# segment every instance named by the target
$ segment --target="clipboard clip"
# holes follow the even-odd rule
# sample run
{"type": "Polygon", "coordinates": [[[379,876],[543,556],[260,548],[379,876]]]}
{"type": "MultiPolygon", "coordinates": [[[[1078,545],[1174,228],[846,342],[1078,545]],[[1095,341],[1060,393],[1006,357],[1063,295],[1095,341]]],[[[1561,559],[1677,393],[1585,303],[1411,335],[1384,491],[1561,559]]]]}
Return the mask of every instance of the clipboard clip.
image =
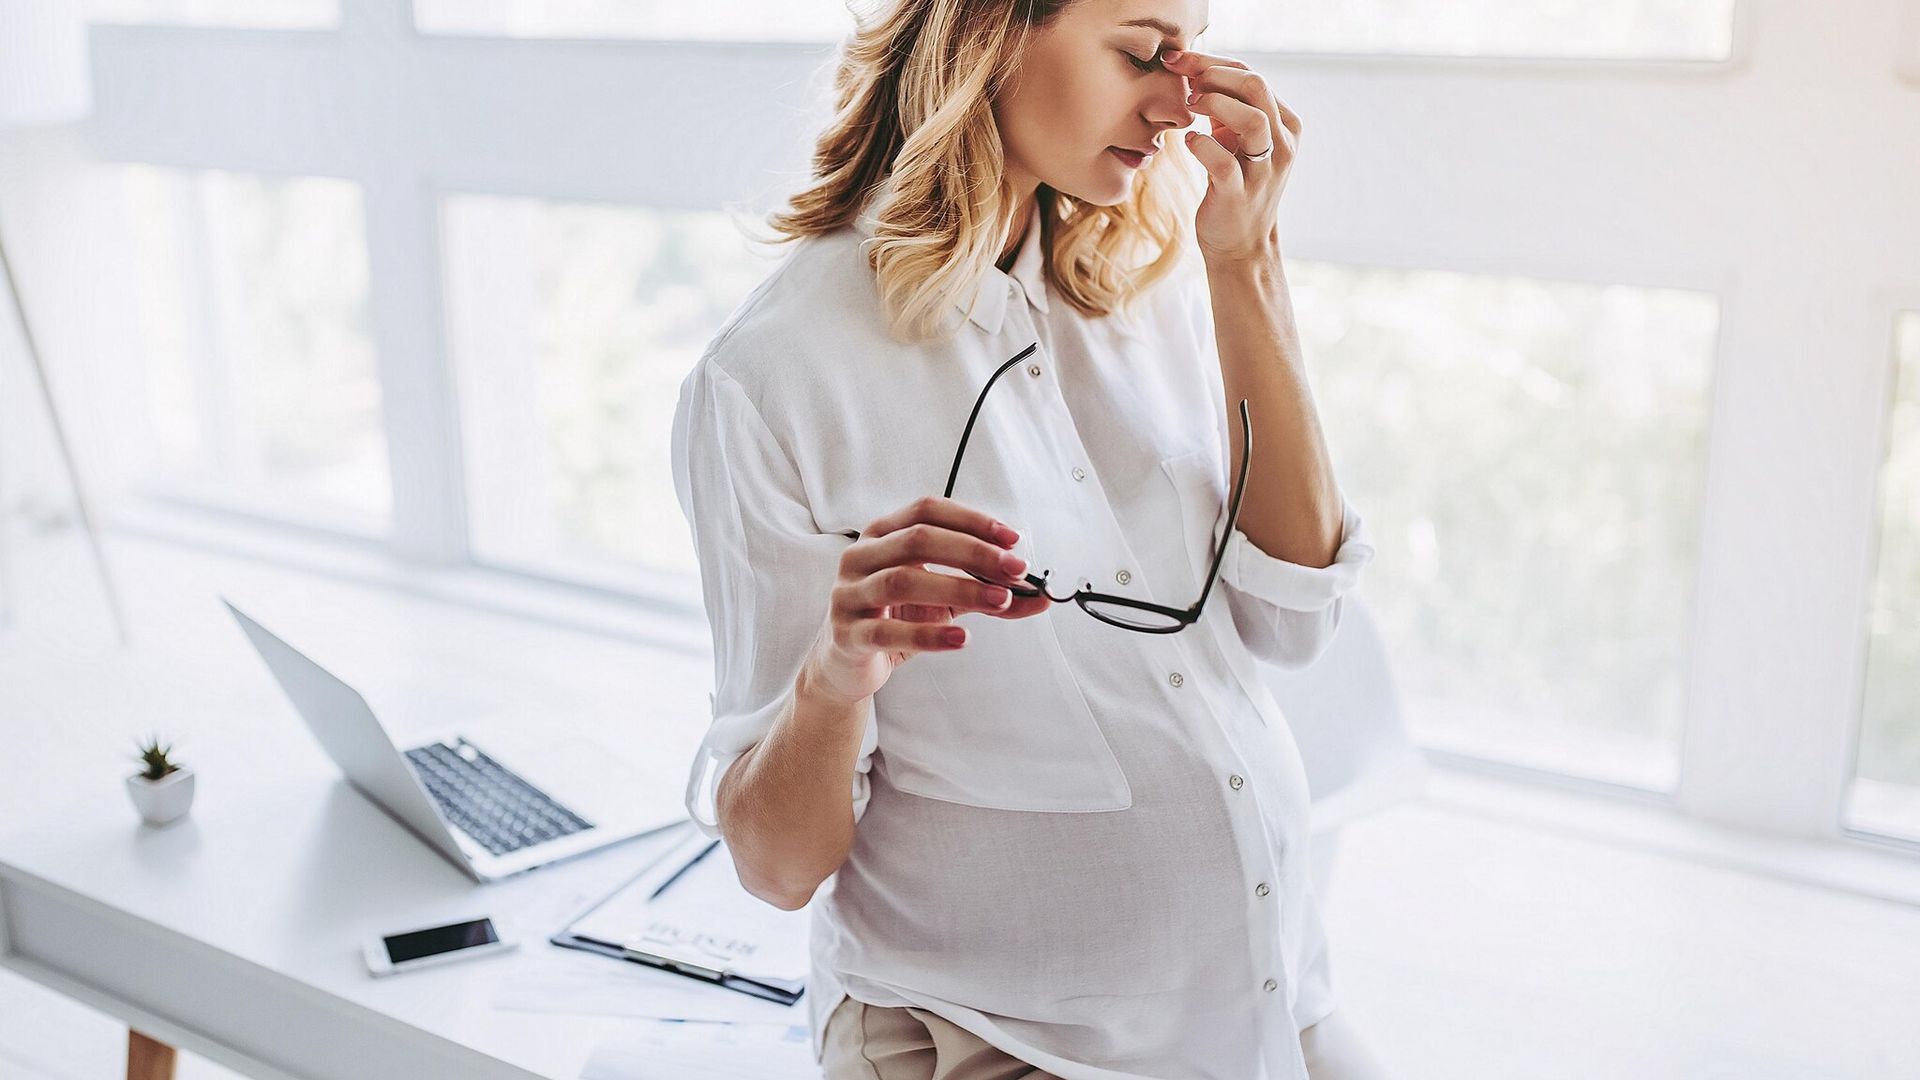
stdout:
{"type": "Polygon", "coordinates": [[[668,967],[683,973],[719,983],[733,974],[728,967],[716,966],[703,955],[688,949],[644,937],[635,937],[629,939],[620,946],[623,957],[668,967]]]}
{"type": "Polygon", "coordinates": [[[787,1003],[797,999],[804,990],[804,981],[738,974],[730,967],[714,965],[711,961],[684,948],[642,937],[630,939],[618,947],[622,958],[672,969],[687,975],[737,989],[743,984],[766,991],[754,995],[787,1003]]]}

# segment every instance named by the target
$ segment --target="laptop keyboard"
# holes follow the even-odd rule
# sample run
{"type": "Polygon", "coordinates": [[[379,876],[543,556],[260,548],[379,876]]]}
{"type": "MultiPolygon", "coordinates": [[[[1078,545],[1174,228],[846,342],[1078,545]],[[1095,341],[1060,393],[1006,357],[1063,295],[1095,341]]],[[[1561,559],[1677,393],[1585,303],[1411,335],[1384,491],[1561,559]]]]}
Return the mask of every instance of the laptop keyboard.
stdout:
{"type": "Polygon", "coordinates": [[[454,745],[436,743],[405,751],[416,772],[447,818],[496,856],[592,827],[590,823],[462,739],[454,745]]]}

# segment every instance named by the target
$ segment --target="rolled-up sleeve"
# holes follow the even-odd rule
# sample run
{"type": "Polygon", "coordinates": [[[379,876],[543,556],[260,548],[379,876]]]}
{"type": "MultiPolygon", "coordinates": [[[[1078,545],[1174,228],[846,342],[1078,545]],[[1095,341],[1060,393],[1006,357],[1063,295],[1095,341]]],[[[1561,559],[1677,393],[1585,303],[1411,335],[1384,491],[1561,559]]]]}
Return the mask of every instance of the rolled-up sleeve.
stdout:
{"type": "MultiPolygon", "coordinates": [[[[1296,670],[1308,666],[1326,649],[1338,627],[1343,608],[1342,597],[1356,586],[1361,571],[1374,557],[1374,546],[1363,520],[1342,492],[1342,534],[1332,564],[1319,568],[1283,560],[1265,552],[1237,526],[1229,538],[1218,577],[1225,587],[1235,626],[1252,655],[1277,666],[1296,670]]],[[[1215,421],[1221,433],[1239,439],[1237,415],[1226,410],[1210,287],[1203,265],[1197,259],[1182,264],[1173,277],[1175,294],[1209,377],[1220,390],[1215,421]]],[[[1223,459],[1218,465],[1224,484],[1227,464],[1223,459]]]]}
{"type": "MultiPolygon", "coordinates": [[[[825,621],[841,553],[853,540],[841,534],[817,531],[798,472],[739,382],[705,358],[682,381],[672,432],[672,465],[677,498],[691,530],[713,646],[712,721],[691,765],[684,803],[699,832],[710,838],[721,838],[715,802],[719,781],[728,767],[768,733],[786,703],[802,663],[825,621]]],[[[868,770],[878,736],[871,698],[852,788],[855,821],[863,815],[868,795],[868,770]]]]}
{"type": "Polygon", "coordinates": [[[1374,547],[1363,520],[1343,495],[1342,502],[1342,537],[1332,564],[1322,568],[1286,561],[1264,552],[1236,526],[1230,538],[1219,573],[1238,632],[1252,654],[1282,668],[1301,669],[1312,663],[1325,649],[1339,625],[1345,595],[1357,585],[1361,570],[1374,558],[1374,547]]]}

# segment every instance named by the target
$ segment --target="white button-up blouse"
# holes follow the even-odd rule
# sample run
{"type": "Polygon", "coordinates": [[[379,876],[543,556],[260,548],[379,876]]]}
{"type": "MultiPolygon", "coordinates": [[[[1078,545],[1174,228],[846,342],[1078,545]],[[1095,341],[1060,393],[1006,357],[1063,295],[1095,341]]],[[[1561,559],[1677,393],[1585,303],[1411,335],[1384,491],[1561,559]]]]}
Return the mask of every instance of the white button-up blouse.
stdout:
{"type": "MultiPolygon", "coordinates": [[[[963,612],[964,647],[911,657],[871,700],[852,791],[857,834],[848,859],[811,901],[810,1020],[817,1059],[826,1020],[845,993],[872,1005],[921,1007],[1066,1080],[1305,1079],[1297,1032],[1333,1008],[1324,934],[1310,889],[1309,791],[1289,726],[1254,661],[1299,668],[1320,654],[1373,547],[1349,504],[1335,561],[1323,569],[1273,558],[1236,529],[1201,620],[1176,634],[1137,633],[1098,621],[1070,602],[1020,620],[963,612]]],[[[676,494],[692,528],[714,647],[713,721],[690,772],[686,806],[704,835],[719,837],[712,791],[724,769],[768,731],[825,616],[840,554],[874,518],[943,488],[968,414],[991,373],[1031,343],[1039,348],[993,384],[971,435],[952,496],[1016,526],[1019,553],[1062,594],[1079,584],[1183,608],[1197,600],[1225,514],[1230,430],[1207,287],[1197,253],[1151,291],[1136,319],[1086,317],[1047,294],[1036,215],[1009,274],[990,270],[952,340],[909,346],[888,335],[873,274],[858,245],[872,233],[871,209],[855,227],[800,241],[728,318],[681,386],[671,441],[676,494]]]]}

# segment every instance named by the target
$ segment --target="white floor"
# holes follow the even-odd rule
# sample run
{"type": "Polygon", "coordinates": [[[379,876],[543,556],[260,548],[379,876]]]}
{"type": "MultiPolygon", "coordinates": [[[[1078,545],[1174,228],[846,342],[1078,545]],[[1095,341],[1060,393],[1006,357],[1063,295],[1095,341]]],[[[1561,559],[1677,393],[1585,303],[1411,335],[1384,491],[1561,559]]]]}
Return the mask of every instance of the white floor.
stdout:
{"type": "MultiPolygon", "coordinates": [[[[1603,840],[1567,828],[1564,799],[1555,813],[1528,814],[1526,791],[1486,801],[1457,797],[1472,785],[1510,787],[1503,781],[1453,776],[1429,798],[1365,818],[1344,833],[1327,902],[1337,993],[1405,1080],[1626,1080],[1891,1080],[1920,1076],[1920,906],[1874,899],[1603,840]]],[[[41,560],[30,580],[22,571],[30,552],[15,546],[12,580],[23,588],[11,627],[0,627],[0,751],[6,755],[7,782],[0,785],[0,821],[17,820],[80,782],[118,799],[117,777],[131,768],[105,759],[149,718],[170,723],[168,703],[103,710],[93,731],[14,714],[38,696],[20,684],[36,674],[5,663],[9,638],[91,618],[107,634],[96,596],[82,583],[56,595],[47,584],[49,566],[85,579],[86,566],[70,549],[41,560]]],[[[552,655],[556,636],[579,662],[608,665],[636,646],[606,647],[583,635],[411,597],[375,596],[357,585],[181,553],[168,545],[116,537],[111,548],[137,627],[156,625],[180,596],[209,597],[213,588],[295,586],[312,604],[404,609],[407,618],[460,627],[452,639],[526,655],[552,655]]],[[[0,1080],[104,1080],[124,1074],[125,1028],[111,1019],[0,969],[0,1080]]],[[[235,1075],[203,1059],[182,1053],[178,1075],[187,1080],[235,1075]]]]}
{"type": "Polygon", "coordinates": [[[1522,823],[1416,804],[1387,811],[1352,828],[1341,853],[1328,906],[1338,992],[1374,1034],[1388,1060],[1408,1078],[1635,1078],[1639,1080],[1920,1078],[1920,909],[1575,838],[1522,823]]]}

